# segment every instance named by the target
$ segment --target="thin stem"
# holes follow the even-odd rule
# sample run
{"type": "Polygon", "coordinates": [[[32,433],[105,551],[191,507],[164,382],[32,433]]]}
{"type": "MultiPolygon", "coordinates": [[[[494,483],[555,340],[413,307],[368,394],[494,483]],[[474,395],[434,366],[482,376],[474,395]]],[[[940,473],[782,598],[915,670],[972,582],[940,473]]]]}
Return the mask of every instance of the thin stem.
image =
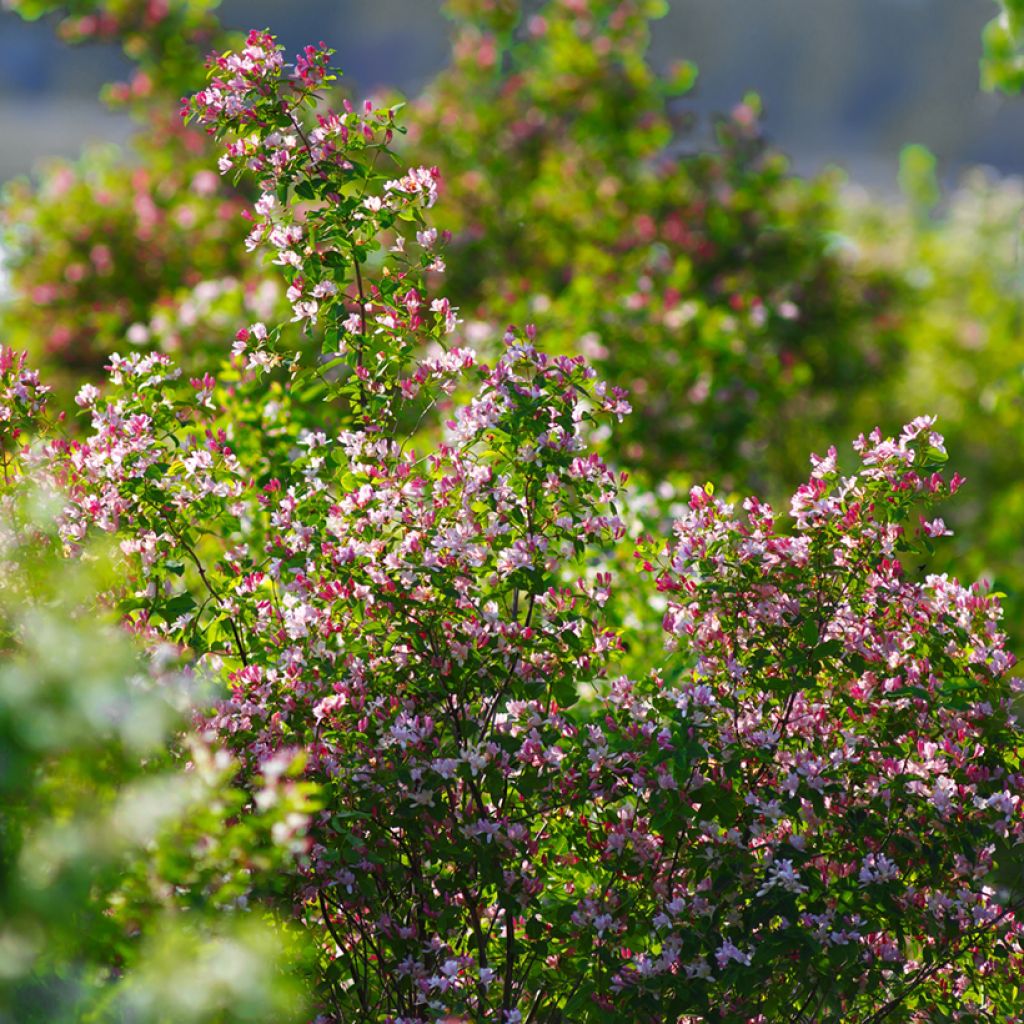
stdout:
{"type": "Polygon", "coordinates": [[[514,918],[511,905],[506,903],[505,912],[505,964],[502,1007],[506,1013],[512,1009],[514,980],[515,950],[516,951],[514,918]]]}
{"type": "Polygon", "coordinates": [[[356,372],[359,383],[360,404],[365,408],[366,400],[365,385],[360,371],[365,371],[364,362],[364,348],[368,334],[366,311],[366,298],[359,260],[353,251],[353,262],[359,308],[361,328],[360,340],[356,348],[356,372]]]}
{"type": "Polygon", "coordinates": [[[330,916],[330,908],[325,894],[322,889],[318,889],[317,894],[322,917],[325,926],[333,939],[340,954],[346,958],[353,976],[354,986],[364,1013],[368,1013],[369,1009],[365,993],[365,982],[360,979],[355,963],[351,957],[342,939],[336,930],[330,916]]]}

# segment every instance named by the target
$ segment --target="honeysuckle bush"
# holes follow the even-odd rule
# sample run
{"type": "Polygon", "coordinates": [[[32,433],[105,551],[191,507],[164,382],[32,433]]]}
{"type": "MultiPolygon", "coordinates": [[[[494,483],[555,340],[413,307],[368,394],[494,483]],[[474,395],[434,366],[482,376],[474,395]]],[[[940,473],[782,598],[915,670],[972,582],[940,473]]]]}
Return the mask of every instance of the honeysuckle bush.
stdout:
{"type": "Polygon", "coordinates": [[[957,452],[970,482],[962,500],[949,510],[948,523],[954,534],[938,553],[936,565],[944,571],[956,566],[968,579],[986,579],[1005,594],[1006,623],[1016,651],[1021,643],[1021,596],[1024,592],[1024,565],[1017,521],[1024,504],[1021,402],[1024,364],[1019,354],[1023,275],[1020,260],[1020,221],[1024,198],[1019,181],[974,170],[956,188],[944,193],[937,185],[925,159],[920,184],[908,202],[881,204],[869,198],[851,196],[845,213],[862,262],[880,265],[906,283],[895,329],[905,341],[905,358],[899,371],[880,379],[861,407],[874,418],[912,416],[920,401],[939,416],[951,452],[957,452]]]}
{"type": "MultiPolygon", "coordinates": [[[[1022,854],[1020,683],[1012,677],[996,597],[927,570],[932,545],[948,532],[936,506],[961,488],[930,416],[914,418],[897,436],[862,435],[847,466],[829,449],[791,499],[788,525],[754,497],[735,507],[706,486],[692,489],[670,536],[635,535],[630,508],[645,501],[597,450],[628,415],[628,400],[577,355],[548,354],[535,326],[502,328],[498,357],[480,353],[442,283],[447,255],[431,211],[442,187],[439,169],[395,163],[396,110],[368,105],[331,110],[320,99],[333,82],[329,50],[312,47],[286,65],[272,36],[254,31],[242,50],[221,55],[186,111],[223,145],[222,172],[254,174],[259,183],[248,244],[281,274],[291,312],[280,322],[241,324],[223,365],[191,376],[161,352],[113,355],[105,385],[84,384],[76,398],[88,423],[77,433],[40,419],[43,386],[19,356],[4,354],[0,414],[12,501],[33,481],[58,503],[48,529],[74,566],[106,539],[117,561],[101,598],[151,659],[165,652],[208,696],[194,724],[233,771],[228,821],[215,812],[172,830],[165,854],[188,881],[158,889],[162,910],[232,922],[241,907],[292,917],[317,948],[314,1008],[318,1021],[693,1022],[1020,1020],[1022,854]],[[237,865],[234,830],[265,835],[269,813],[272,856],[241,855],[245,873],[203,868],[205,849],[237,865]],[[267,781],[301,771],[285,788],[297,809],[267,781]],[[622,546],[634,549],[632,574],[620,571],[622,546]],[[639,623],[627,629],[620,593],[639,623]]],[[[116,914],[94,884],[87,906],[124,943],[150,950],[125,923],[154,902],[147,874],[123,883],[116,914]]],[[[176,1020],[163,986],[146,962],[110,991],[176,1020]]],[[[226,996],[218,1012],[254,1015],[226,996]]],[[[144,695],[168,689],[154,671],[144,695]]]]}
{"type": "Polygon", "coordinates": [[[551,0],[532,6],[509,0],[454,0],[446,6],[455,23],[452,63],[416,102],[410,151],[446,168],[446,200],[439,221],[455,235],[448,256],[452,292],[482,334],[493,320],[536,321],[552,350],[584,353],[603,374],[629,388],[636,411],[617,434],[617,458],[661,476],[671,468],[701,479],[713,470],[726,485],[779,488],[800,479],[807,445],[823,445],[839,426],[846,431],[857,396],[898,365],[902,352],[887,327],[897,283],[880,267],[848,261],[835,242],[839,199],[836,176],[800,179],[762,138],[758,97],[749,95],[728,115],[703,128],[684,104],[697,70],[684,62],[659,75],[647,58],[652,27],[668,8],[664,0],[551,0]]]}

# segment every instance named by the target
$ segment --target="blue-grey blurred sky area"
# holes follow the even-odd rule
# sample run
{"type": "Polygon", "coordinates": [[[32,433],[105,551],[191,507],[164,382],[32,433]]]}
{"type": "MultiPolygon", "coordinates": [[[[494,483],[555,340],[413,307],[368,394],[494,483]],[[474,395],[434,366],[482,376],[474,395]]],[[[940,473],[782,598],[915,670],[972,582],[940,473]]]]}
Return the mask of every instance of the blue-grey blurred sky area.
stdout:
{"type": "MultiPolygon", "coordinates": [[[[983,163],[1006,173],[1024,172],[1024,100],[983,95],[977,86],[981,26],[996,13],[992,0],[672,0],[670,15],[657,24],[653,58],[658,65],[682,56],[699,64],[700,82],[692,104],[703,112],[725,111],[751,88],[764,96],[769,136],[805,172],[833,162],[846,167],[854,179],[886,189],[894,187],[899,149],[907,142],[923,143],[937,152],[943,177],[952,182],[968,166],[983,163]]],[[[124,66],[116,49],[94,46],[71,49],[55,40],[50,22],[26,24],[9,12],[0,12],[0,180],[28,170],[34,161],[49,154],[74,154],[84,143],[123,139],[129,128],[123,119],[105,111],[95,97],[101,83],[120,74],[124,66]]],[[[414,94],[448,59],[447,27],[436,0],[227,0],[220,11],[228,25],[240,28],[269,26],[291,48],[323,38],[337,49],[339,63],[359,87],[369,89],[386,82],[414,94]]]]}

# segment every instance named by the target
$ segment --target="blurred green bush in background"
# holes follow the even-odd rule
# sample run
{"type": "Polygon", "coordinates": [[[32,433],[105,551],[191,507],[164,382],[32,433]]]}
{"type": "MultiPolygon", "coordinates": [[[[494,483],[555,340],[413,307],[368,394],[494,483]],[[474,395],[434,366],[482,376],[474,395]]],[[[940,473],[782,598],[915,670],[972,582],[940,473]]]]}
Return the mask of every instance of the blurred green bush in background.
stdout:
{"type": "Polygon", "coordinates": [[[71,563],[60,555],[46,496],[7,493],[3,499],[0,600],[0,939],[0,1020],[7,1024],[55,1024],[76,1021],[188,1022],[192,1024],[298,1021],[302,1016],[301,971],[305,953],[286,923],[269,916],[258,899],[297,844],[311,806],[309,786],[290,782],[287,772],[265,781],[276,799],[259,799],[261,810],[242,815],[258,795],[233,788],[231,760],[207,747],[202,737],[183,734],[193,682],[177,665],[176,651],[145,660],[94,599],[99,589],[115,584],[103,550],[71,563]]]}

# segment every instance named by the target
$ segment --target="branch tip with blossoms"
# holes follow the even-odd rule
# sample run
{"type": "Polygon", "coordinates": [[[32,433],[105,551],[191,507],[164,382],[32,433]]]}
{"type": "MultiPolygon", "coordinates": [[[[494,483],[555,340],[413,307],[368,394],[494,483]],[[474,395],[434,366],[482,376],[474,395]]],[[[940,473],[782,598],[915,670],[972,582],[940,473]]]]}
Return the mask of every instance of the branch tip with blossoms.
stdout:
{"type": "MultiPolygon", "coordinates": [[[[445,352],[460,320],[446,297],[429,298],[424,275],[443,272],[442,233],[427,225],[422,215],[438,199],[439,175],[436,168],[414,167],[395,177],[381,168],[395,160],[388,147],[399,130],[394,111],[365,102],[359,112],[346,100],[342,111],[316,110],[321,90],[336,79],[329,62],[332,51],[323,46],[306,48],[292,65],[285,65],[280,49],[269,33],[253,31],[242,51],[212,58],[210,85],[183,104],[184,117],[202,124],[211,135],[228,139],[220,171],[255,174],[262,192],[253,209],[248,249],[267,249],[285,277],[294,323],[319,336],[319,363],[300,372],[321,378],[333,396],[349,400],[364,425],[391,423],[397,414],[396,402],[417,396],[425,375],[435,374],[444,360],[417,365],[416,356],[431,345],[445,352]],[[329,384],[320,369],[324,364],[336,370],[329,384]]],[[[462,368],[467,359],[458,354],[452,362],[462,368]]]]}

